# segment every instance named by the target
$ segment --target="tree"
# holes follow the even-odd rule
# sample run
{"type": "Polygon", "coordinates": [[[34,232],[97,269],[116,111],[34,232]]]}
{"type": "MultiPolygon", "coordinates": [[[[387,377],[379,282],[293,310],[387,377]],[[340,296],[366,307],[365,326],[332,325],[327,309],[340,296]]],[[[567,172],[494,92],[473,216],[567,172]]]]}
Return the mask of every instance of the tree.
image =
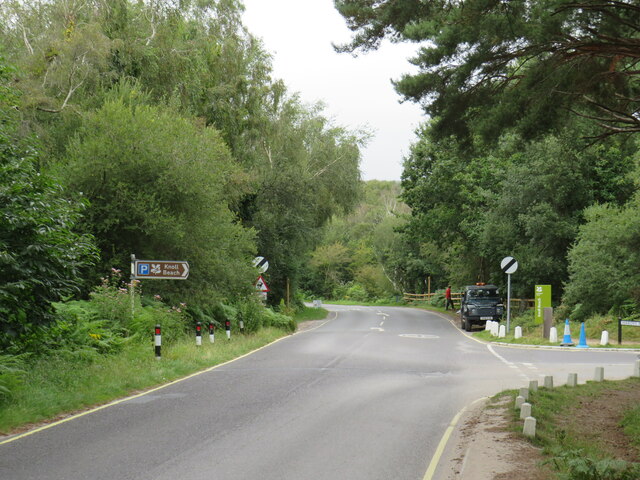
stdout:
{"type": "Polygon", "coordinates": [[[198,299],[206,304],[215,301],[217,296],[231,296],[247,292],[251,285],[253,272],[249,261],[254,253],[253,234],[237,223],[228,206],[243,188],[244,175],[233,162],[219,132],[210,127],[202,127],[168,109],[136,104],[127,105],[121,98],[106,102],[102,108],[87,116],[77,138],[69,146],[67,159],[60,167],[60,179],[72,190],[80,192],[92,202],[84,215],[84,226],[94,234],[101,249],[104,267],[118,267],[126,270],[132,253],[141,258],[186,260],[190,262],[190,276],[188,282],[175,282],[171,285],[158,285],[158,289],[177,291],[191,299],[198,299]]]}
{"type": "Polygon", "coordinates": [[[66,198],[62,189],[47,175],[42,174],[37,170],[38,153],[31,139],[20,140],[16,133],[17,124],[13,107],[19,103],[17,93],[8,86],[8,67],[0,57],[0,321],[0,348],[6,348],[21,336],[33,332],[37,327],[49,324],[55,318],[52,303],[79,293],[83,282],[84,269],[95,260],[96,252],[90,236],[77,233],[76,227],[85,202],[72,202],[66,198]]]}
{"type": "Polygon", "coordinates": [[[405,76],[395,84],[403,98],[421,102],[434,120],[434,133],[443,138],[452,134],[470,139],[474,134],[481,133],[495,140],[500,134],[501,127],[518,124],[521,133],[527,137],[561,124],[564,110],[571,110],[596,122],[603,130],[599,136],[640,131],[640,121],[635,114],[638,108],[638,35],[640,31],[640,7],[632,2],[613,0],[548,0],[533,2],[524,0],[504,1],[467,0],[458,2],[447,0],[384,0],[376,3],[366,0],[336,0],[335,5],[355,33],[351,43],[338,47],[342,51],[376,48],[384,36],[396,41],[420,42],[420,49],[411,62],[419,67],[419,73],[405,76]]]}
{"type": "Polygon", "coordinates": [[[569,280],[566,286],[564,298],[565,303],[574,308],[572,315],[575,319],[583,319],[594,313],[605,313],[614,307],[619,308],[629,301],[633,301],[636,308],[640,307],[640,246],[640,196],[637,192],[633,199],[626,205],[621,207],[609,204],[595,205],[586,211],[587,222],[581,227],[575,244],[569,252],[569,280]]]}

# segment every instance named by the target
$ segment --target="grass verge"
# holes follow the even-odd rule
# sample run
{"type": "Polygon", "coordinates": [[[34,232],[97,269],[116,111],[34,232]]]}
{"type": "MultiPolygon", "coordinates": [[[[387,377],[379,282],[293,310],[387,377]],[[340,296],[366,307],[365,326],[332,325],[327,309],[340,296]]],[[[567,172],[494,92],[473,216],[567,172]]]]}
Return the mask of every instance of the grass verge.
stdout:
{"type": "Polygon", "coordinates": [[[288,334],[282,330],[266,327],[253,335],[235,335],[229,340],[217,337],[214,344],[210,344],[208,337],[204,339],[201,347],[196,347],[193,337],[183,338],[172,345],[162,348],[162,360],[156,361],[153,344],[132,343],[117,354],[101,356],[91,362],[81,358],[51,356],[31,362],[23,382],[13,395],[0,404],[0,434],[7,434],[26,429],[33,424],[52,420],[62,415],[100,405],[145,389],[160,385],[212,366],[231,360],[270,343],[288,334]]]}
{"type": "MultiPolygon", "coordinates": [[[[540,389],[536,392],[531,392],[529,401],[532,405],[532,414],[537,421],[535,444],[542,447],[549,464],[557,471],[557,478],[573,480],[631,480],[640,478],[640,407],[640,379],[633,378],[621,381],[589,382],[573,388],[564,386],[552,389],[540,389]]],[[[522,423],[515,409],[510,409],[510,421],[514,430],[522,432],[522,423]]],[[[515,399],[516,392],[511,391],[503,393],[515,399]]]]}

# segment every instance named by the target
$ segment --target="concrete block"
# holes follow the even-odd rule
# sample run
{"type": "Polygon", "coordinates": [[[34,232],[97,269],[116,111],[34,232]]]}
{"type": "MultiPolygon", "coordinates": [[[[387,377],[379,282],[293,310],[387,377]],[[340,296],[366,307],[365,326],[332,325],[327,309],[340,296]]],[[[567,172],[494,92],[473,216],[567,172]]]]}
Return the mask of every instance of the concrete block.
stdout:
{"type": "Polygon", "coordinates": [[[535,437],[536,433],[536,420],[535,418],[530,416],[526,418],[524,422],[523,433],[526,436],[531,438],[535,437]]]}
{"type": "Polygon", "coordinates": [[[519,395],[523,397],[526,400],[530,399],[529,398],[529,389],[525,387],[519,389],[519,395]]]}
{"type": "Polygon", "coordinates": [[[547,388],[553,388],[553,376],[545,376],[544,379],[544,387],[547,388]]]}
{"type": "Polygon", "coordinates": [[[515,339],[519,339],[522,338],[522,328],[521,326],[517,326],[516,328],[515,326],[514,335],[515,339]]]}
{"type": "Polygon", "coordinates": [[[601,336],[600,345],[604,346],[609,344],[609,334],[606,330],[602,332],[601,336]]]}
{"type": "Polygon", "coordinates": [[[506,336],[506,325],[500,325],[499,330],[498,338],[505,338],[506,336]]]}
{"type": "Polygon", "coordinates": [[[549,337],[549,341],[552,343],[557,343],[558,341],[558,335],[557,328],[555,327],[551,327],[549,337]]]}
{"type": "Polygon", "coordinates": [[[520,409],[523,403],[524,404],[525,402],[525,398],[521,396],[517,396],[515,400],[515,409],[520,409]]]}
{"type": "Polygon", "coordinates": [[[491,331],[492,326],[493,322],[493,321],[490,320],[485,323],[485,331],[491,331]]]}
{"type": "Polygon", "coordinates": [[[521,405],[520,414],[520,419],[526,419],[526,418],[531,416],[532,405],[526,402],[521,405]]]}
{"type": "Polygon", "coordinates": [[[529,385],[529,390],[530,392],[534,392],[538,390],[538,381],[536,380],[530,380],[529,385]]]}
{"type": "Polygon", "coordinates": [[[567,385],[569,387],[576,387],[578,382],[577,377],[577,373],[570,373],[568,374],[567,385]]]}
{"type": "Polygon", "coordinates": [[[602,382],[604,379],[604,367],[596,367],[595,370],[594,377],[594,381],[598,382],[602,382]]]}
{"type": "Polygon", "coordinates": [[[640,377],[640,360],[636,360],[635,363],[634,368],[634,372],[633,376],[636,377],[640,377]]]}

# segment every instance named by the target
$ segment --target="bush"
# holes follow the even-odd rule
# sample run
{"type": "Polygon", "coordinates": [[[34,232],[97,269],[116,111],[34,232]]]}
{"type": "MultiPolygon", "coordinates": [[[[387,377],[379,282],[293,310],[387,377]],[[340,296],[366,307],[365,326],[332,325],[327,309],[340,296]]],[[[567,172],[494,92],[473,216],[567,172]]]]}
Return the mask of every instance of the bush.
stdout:
{"type": "Polygon", "coordinates": [[[297,327],[295,320],[291,317],[281,314],[275,312],[270,309],[265,309],[263,314],[265,319],[264,322],[265,326],[269,326],[281,329],[290,332],[294,332],[297,327]]]}
{"type": "Polygon", "coordinates": [[[23,369],[22,361],[23,357],[19,356],[0,355],[0,403],[10,398],[16,388],[18,388],[22,382],[25,372],[23,369]]]}

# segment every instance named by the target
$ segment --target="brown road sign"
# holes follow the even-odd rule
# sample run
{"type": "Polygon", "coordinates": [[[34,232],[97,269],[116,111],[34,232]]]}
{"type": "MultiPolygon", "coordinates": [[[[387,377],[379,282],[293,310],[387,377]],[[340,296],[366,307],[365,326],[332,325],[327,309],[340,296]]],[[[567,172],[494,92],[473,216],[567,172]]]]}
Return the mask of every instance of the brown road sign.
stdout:
{"type": "Polygon", "coordinates": [[[165,279],[184,280],[188,278],[189,272],[189,264],[185,261],[171,261],[149,260],[135,260],[135,264],[133,270],[135,279],[165,279]]]}

